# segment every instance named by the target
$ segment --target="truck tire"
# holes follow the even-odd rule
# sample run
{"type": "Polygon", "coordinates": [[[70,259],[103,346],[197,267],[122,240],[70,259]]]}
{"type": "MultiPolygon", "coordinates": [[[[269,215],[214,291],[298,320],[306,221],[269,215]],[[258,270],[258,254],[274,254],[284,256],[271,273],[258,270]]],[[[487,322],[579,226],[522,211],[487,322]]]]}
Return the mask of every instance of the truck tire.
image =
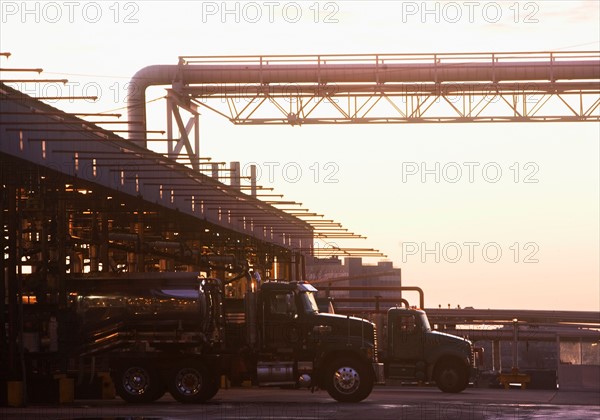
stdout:
{"type": "Polygon", "coordinates": [[[374,384],[373,374],[369,370],[369,366],[355,358],[347,357],[342,359],[334,361],[330,366],[326,374],[325,386],[330,396],[339,402],[359,402],[369,396],[373,388],[374,384]]]}
{"type": "Polygon", "coordinates": [[[464,390],[468,385],[468,373],[466,368],[457,362],[453,361],[446,361],[437,366],[435,372],[435,380],[436,384],[441,391],[449,393],[458,393],[464,390]]]}
{"type": "Polygon", "coordinates": [[[166,391],[164,383],[162,381],[158,370],[145,364],[137,363],[131,363],[117,368],[113,375],[113,380],[115,387],[116,393],[124,400],[131,403],[145,403],[154,401],[162,397],[166,391]]]}
{"type": "Polygon", "coordinates": [[[182,403],[202,403],[214,397],[218,391],[219,387],[218,378],[201,363],[192,361],[178,363],[171,371],[168,376],[168,388],[173,398],[182,403]]]}

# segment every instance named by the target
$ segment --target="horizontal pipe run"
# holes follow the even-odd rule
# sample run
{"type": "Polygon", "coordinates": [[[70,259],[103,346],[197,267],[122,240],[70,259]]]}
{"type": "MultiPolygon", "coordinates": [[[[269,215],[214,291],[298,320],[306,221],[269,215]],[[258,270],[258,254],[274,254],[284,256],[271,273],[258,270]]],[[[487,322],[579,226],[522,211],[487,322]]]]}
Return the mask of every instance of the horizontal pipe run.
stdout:
{"type": "Polygon", "coordinates": [[[0,111],[0,115],[24,115],[47,116],[63,116],[67,115],[78,116],[94,116],[113,117],[120,118],[123,114],[114,114],[92,113],[74,113],[70,114],[62,112],[47,112],[41,111],[33,110],[28,112],[26,111],[0,111]]]}
{"type": "Polygon", "coordinates": [[[600,85],[598,81],[577,82],[548,82],[530,81],[528,82],[480,83],[447,82],[443,83],[401,83],[341,84],[278,84],[274,85],[248,84],[244,85],[236,84],[229,84],[192,86],[182,89],[184,94],[202,98],[220,99],[231,98],[237,99],[244,98],[250,98],[254,99],[258,96],[265,95],[272,97],[294,97],[307,98],[328,96],[337,97],[367,97],[384,93],[388,96],[454,95],[459,94],[476,95],[484,95],[488,96],[495,93],[515,94],[576,93],[583,91],[593,93],[600,91],[600,85]]]}
{"type": "MultiPolygon", "coordinates": [[[[556,60],[564,55],[558,53],[549,53],[540,56],[532,53],[528,55],[516,55],[515,61],[498,61],[507,59],[505,55],[488,54],[483,56],[465,54],[464,62],[458,62],[462,56],[454,56],[451,61],[441,61],[434,55],[425,59],[433,58],[433,62],[396,62],[390,63],[380,62],[377,55],[370,56],[376,58],[375,63],[371,62],[357,64],[351,62],[352,56],[345,57],[351,63],[339,64],[323,63],[319,56],[316,63],[308,64],[271,64],[266,56],[264,62],[262,56],[257,64],[236,64],[234,57],[230,63],[210,64],[167,65],[155,65],[143,68],[134,75],[129,85],[128,110],[130,121],[146,121],[146,99],[145,92],[148,87],[156,85],[171,85],[177,82],[183,85],[198,84],[289,84],[321,84],[368,83],[384,84],[390,83],[496,82],[505,81],[524,81],[595,80],[600,79],[600,62],[596,54],[589,53],[586,59],[576,59],[569,55],[567,60],[556,60]]],[[[137,133],[145,131],[145,123],[130,125],[131,139],[144,147],[145,143],[137,133]]],[[[287,57],[286,61],[292,61],[293,57],[287,57]]],[[[445,59],[448,55],[439,55],[445,59]]]]}

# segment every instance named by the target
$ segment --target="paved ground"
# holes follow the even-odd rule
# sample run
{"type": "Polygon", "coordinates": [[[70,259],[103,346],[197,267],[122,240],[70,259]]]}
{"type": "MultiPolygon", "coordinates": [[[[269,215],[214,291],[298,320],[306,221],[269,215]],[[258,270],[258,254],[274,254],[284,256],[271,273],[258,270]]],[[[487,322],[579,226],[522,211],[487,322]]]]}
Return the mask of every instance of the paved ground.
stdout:
{"type": "Polygon", "coordinates": [[[24,408],[12,408],[0,407],[1,419],[177,419],[242,419],[246,420],[263,419],[348,419],[352,420],[373,419],[463,420],[496,419],[600,419],[600,392],[571,392],[563,391],[482,389],[471,388],[458,395],[445,394],[434,388],[423,388],[386,386],[376,388],[368,399],[358,404],[343,404],[334,402],[325,391],[288,390],[259,388],[221,390],[210,403],[199,405],[183,405],[176,402],[168,395],[153,404],[129,405],[118,399],[106,401],[80,401],[64,406],[32,406],[24,408]]]}

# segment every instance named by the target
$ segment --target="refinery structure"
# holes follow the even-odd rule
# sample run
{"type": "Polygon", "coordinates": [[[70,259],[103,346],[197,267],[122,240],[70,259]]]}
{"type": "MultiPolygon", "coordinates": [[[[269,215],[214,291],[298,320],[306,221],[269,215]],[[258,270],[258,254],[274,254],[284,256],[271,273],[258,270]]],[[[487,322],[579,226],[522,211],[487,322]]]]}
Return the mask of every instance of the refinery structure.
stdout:
{"type": "MultiPolygon", "coordinates": [[[[22,305],[37,304],[47,332],[53,312],[68,304],[70,278],[83,274],[93,276],[156,272],[197,272],[227,281],[249,266],[264,279],[314,280],[324,285],[337,277],[346,287],[370,285],[369,276],[381,274],[381,286],[400,285],[400,272],[390,263],[381,263],[379,273],[374,269],[359,270],[360,260],[349,260],[349,268],[342,269],[338,257],[385,257],[384,251],[362,246],[330,246],[330,242],[364,238],[323,215],[258,184],[255,169],[250,167],[249,177],[242,173],[240,162],[216,162],[200,153],[200,110],[215,112],[237,125],[377,124],[499,123],[506,122],[600,122],[600,53],[587,51],[562,53],[499,53],[217,57],[183,56],[175,64],[150,66],[139,71],[131,80],[126,113],[68,113],[47,103],[49,98],[29,96],[15,88],[21,83],[52,83],[35,69],[11,69],[7,52],[1,57],[2,77],[0,88],[0,220],[3,255],[0,261],[3,285],[0,289],[0,331],[2,365],[9,367],[7,375],[15,377],[22,368],[24,341],[30,352],[47,352],[49,345],[21,324],[22,305]],[[163,133],[148,129],[145,92],[149,86],[165,86],[167,116],[163,133]],[[332,276],[325,278],[307,271],[319,257],[330,258],[332,276]],[[150,145],[160,141],[166,152],[156,152],[150,145]],[[347,276],[364,276],[354,284],[347,276]]],[[[356,291],[343,296],[350,302],[355,297],[374,296],[356,291]]],[[[587,325],[591,320],[582,315],[575,321],[587,325]]],[[[449,313],[440,313],[440,324],[445,322],[449,313]]],[[[546,342],[557,338],[549,333],[546,342]]]]}

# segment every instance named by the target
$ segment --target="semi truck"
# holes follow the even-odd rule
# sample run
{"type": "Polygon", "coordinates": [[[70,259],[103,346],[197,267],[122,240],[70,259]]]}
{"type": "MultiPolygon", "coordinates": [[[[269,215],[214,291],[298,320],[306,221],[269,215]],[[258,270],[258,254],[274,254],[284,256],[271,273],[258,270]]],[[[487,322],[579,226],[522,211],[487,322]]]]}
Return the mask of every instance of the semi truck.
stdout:
{"type": "Polygon", "coordinates": [[[108,368],[118,395],[127,402],[138,403],[155,401],[168,392],[181,403],[200,403],[215,397],[224,378],[234,381],[248,381],[260,386],[317,388],[326,390],[335,400],[343,402],[358,402],[369,396],[375,383],[383,383],[383,364],[377,360],[377,333],[374,323],[359,318],[319,312],[315,299],[316,288],[304,282],[261,281],[259,276],[247,272],[228,281],[212,278],[201,278],[191,273],[143,273],[117,277],[89,276],[70,280],[68,309],[50,317],[51,322],[41,328],[46,334],[47,350],[52,349],[65,357],[65,366],[79,376],[87,376],[92,369],[108,368]],[[245,292],[239,297],[231,296],[228,291],[233,283],[245,292]]]}
{"type": "Polygon", "coordinates": [[[470,380],[477,376],[477,361],[473,345],[469,340],[456,336],[432,330],[424,310],[413,308],[391,307],[387,313],[387,347],[382,359],[385,366],[385,378],[392,379],[425,382],[434,382],[441,391],[452,393],[462,392],[468,385],[470,380]]]}
{"type": "Polygon", "coordinates": [[[392,307],[387,314],[387,336],[383,364],[378,355],[377,327],[373,322],[353,316],[320,312],[315,297],[317,289],[307,282],[261,281],[259,276],[247,270],[229,280],[199,277],[197,273],[142,273],[114,276],[90,275],[68,280],[69,297],[67,308],[49,314],[42,304],[41,311],[34,311],[35,305],[25,305],[27,331],[36,331],[37,343],[29,336],[28,367],[43,372],[43,364],[50,360],[79,380],[93,376],[95,371],[109,371],[117,394],[128,403],[154,402],[168,392],[181,403],[201,403],[214,398],[223,382],[248,382],[261,386],[325,389],[334,400],[342,402],[358,402],[368,397],[375,384],[391,379],[433,381],[444,392],[460,392],[466,387],[474,366],[473,348],[470,342],[458,337],[432,331],[423,310],[392,307]]]}
{"type": "MultiPolygon", "coordinates": [[[[425,311],[409,304],[407,300],[401,298],[395,299],[399,304],[386,310],[379,310],[380,297],[348,298],[337,298],[329,296],[331,291],[359,291],[370,290],[399,292],[403,291],[418,292],[420,308],[424,307],[424,293],[421,288],[413,286],[401,286],[377,288],[358,286],[333,287],[329,285],[322,288],[321,293],[326,295],[317,297],[322,303],[322,307],[330,307],[333,313],[339,311],[338,303],[343,301],[375,303],[375,311],[370,311],[382,334],[379,352],[379,361],[384,363],[384,375],[386,379],[406,382],[435,383],[442,392],[455,393],[463,391],[471,381],[477,382],[479,360],[483,349],[474,347],[472,342],[464,338],[441,332],[432,329],[425,311]],[[398,306],[401,302],[405,307],[398,306]]],[[[359,309],[348,307],[342,311],[346,313],[365,314],[359,309]]]]}

